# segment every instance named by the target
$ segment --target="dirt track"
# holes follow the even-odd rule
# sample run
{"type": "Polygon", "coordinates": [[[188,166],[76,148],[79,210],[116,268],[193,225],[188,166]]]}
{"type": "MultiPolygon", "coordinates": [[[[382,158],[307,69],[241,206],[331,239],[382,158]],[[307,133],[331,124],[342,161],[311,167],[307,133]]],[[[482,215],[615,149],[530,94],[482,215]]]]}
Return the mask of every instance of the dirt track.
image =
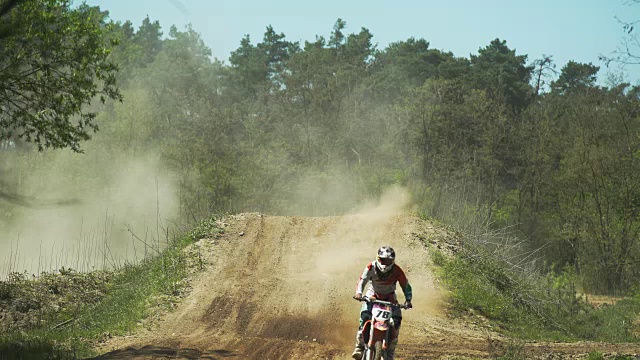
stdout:
{"type": "MultiPolygon", "coordinates": [[[[210,266],[193,280],[191,294],[171,313],[167,314],[150,330],[144,330],[132,337],[112,339],[104,345],[102,359],[212,359],[235,358],[268,359],[347,359],[352,348],[359,312],[359,304],[350,298],[360,272],[381,244],[392,244],[398,255],[398,264],[404,268],[414,289],[414,309],[405,312],[397,359],[426,359],[455,356],[464,357],[487,357],[506,351],[506,346],[499,336],[475,325],[447,318],[436,282],[428,266],[430,256],[414,234],[437,231],[430,224],[413,216],[399,214],[400,209],[381,206],[358,215],[317,218],[264,216],[259,214],[245,214],[226,219],[225,235],[215,241],[203,240],[200,245],[210,266]]],[[[527,354],[543,356],[558,351],[566,354],[587,353],[596,347],[586,345],[580,350],[577,345],[567,345],[565,351],[556,345],[535,344],[527,347],[527,354]]]]}

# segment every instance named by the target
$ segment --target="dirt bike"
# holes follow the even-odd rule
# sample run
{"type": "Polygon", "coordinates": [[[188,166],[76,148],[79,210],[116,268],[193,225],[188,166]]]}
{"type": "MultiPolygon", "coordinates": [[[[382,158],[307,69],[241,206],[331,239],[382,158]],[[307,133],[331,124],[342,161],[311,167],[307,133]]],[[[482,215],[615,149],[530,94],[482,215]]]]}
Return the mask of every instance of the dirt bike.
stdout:
{"type": "Polygon", "coordinates": [[[394,321],[392,317],[392,308],[408,309],[409,308],[405,305],[363,297],[360,301],[364,301],[373,304],[372,309],[372,319],[365,322],[363,326],[362,332],[364,340],[365,348],[363,352],[362,360],[378,360],[387,359],[387,350],[394,336],[398,336],[394,332],[396,331],[394,321]]]}

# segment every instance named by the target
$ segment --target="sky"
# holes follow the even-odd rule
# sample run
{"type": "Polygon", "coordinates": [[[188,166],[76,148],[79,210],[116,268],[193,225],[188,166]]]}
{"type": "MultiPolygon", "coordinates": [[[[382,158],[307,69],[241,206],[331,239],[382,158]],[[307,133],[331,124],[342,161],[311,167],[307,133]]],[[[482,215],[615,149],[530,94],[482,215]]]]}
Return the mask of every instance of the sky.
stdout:
{"type": "Polygon", "coordinates": [[[497,38],[507,41],[507,45],[519,55],[526,54],[530,62],[544,55],[552,55],[558,70],[570,60],[601,66],[599,83],[604,83],[608,71],[623,75],[625,80],[633,84],[640,84],[640,64],[622,69],[614,65],[608,70],[598,58],[600,54],[609,55],[620,46],[624,33],[619,20],[630,22],[640,20],[640,4],[630,5],[631,0],[539,0],[535,1],[513,0],[406,0],[399,1],[363,0],[325,0],[319,1],[283,0],[85,0],[89,4],[109,11],[111,19],[117,21],[130,20],[137,27],[147,15],[161,24],[166,36],[172,24],[183,30],[190,23],[202,36],[204,41],[211,49],[214,57],[226,61],[232,51],[238,47],[243,36],[248,34],[254,44],[260,41],[267,26],[271,24],[276,32],[285,34],[289,41],[313,41],[317,35],[329,37],[334,24],[339,17],[347,22],[347,33],[358,32],[364,27],[371,31],[378,49],[383,49],[390,43],[405,40],[411,37],[427,39],[433,48],[452,52],[457,56],[468,57],[497,38]]]}

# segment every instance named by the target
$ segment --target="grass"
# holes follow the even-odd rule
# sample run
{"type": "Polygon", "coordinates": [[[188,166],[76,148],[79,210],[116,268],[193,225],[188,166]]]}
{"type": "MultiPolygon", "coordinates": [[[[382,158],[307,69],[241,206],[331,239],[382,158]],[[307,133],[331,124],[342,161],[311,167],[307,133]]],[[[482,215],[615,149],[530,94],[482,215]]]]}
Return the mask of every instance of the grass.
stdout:
{"type": "Polygon", "coordinates": [[[492,321],[496,328],[508,335],[527,340],[572,341],[600,341],[612,343],[623,342],[640,342],[640,294],[629,296],[613,305],[597,308],[590,306],[576,291],[576,277],[569,268],[559,272],[544,275],[537,271],[515,266],[505,260],[508,256],[481,244],[466,242],[463,250],[452,256],[447,256],[436,249],[431,249],[432,261],[438,268],[438,273],[451,293],[450,301],[453,310],[460,314],[479,314],[492,321]]]}
{"type": "Polygon", "coordinates": [[[589,353],[587,359],[588,360],[603,360],[607,359],[620,360],[637,360],[637,356],[627,355],[622,355],[606,356],[602,353],[597,351],[592,351],[594,352],[589,353]]]}
{"type": "Polygon", "coordinates": [[[136,265],[127,265],[115,271],[81,274],[62,268],[59,274],[46,274],[36,279],[15,273],[7,282],[0,282],[0,304],[13,315],[13,321],[3,327],[0,336],[0,359],[73,359],[95,355],[91,346],[105,337],[128,334],[134,332],[156,307],[170,307],[182,294],[186,286],[185,279],[191,270],[203,267],[203,262],[198,252],[185,252],[185,247],[201,238],[213,236],[220,231],[215,225],[215,219],[211,218],[202,222],[186,235],[175,241],[163,252],[136,265]],[[34,297],[36,293],[47,294],[39,298],[34,297]]]}

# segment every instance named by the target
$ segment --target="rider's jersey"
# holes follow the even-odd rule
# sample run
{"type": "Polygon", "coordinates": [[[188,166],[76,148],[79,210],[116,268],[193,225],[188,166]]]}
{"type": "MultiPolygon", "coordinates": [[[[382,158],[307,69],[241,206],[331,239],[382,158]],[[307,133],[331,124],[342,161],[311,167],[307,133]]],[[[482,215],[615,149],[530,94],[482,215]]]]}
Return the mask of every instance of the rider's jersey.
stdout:
{"type": "Polygon", "coordinates": [[[374,295],[380,300],[396,302],[397,298],[395,294],[396,287],[396,283],[399,283],[407,301],[411,301],[412,297],[412,289],[403,270],[395,263],[389,272],[381,277],[376,270],[374,262],[370,262],[365,268],[357,284],[356,293],[364,294],[364,288],[369,281],[371,281],[370,285],[366,293],[367,298],[374,295]]]}

